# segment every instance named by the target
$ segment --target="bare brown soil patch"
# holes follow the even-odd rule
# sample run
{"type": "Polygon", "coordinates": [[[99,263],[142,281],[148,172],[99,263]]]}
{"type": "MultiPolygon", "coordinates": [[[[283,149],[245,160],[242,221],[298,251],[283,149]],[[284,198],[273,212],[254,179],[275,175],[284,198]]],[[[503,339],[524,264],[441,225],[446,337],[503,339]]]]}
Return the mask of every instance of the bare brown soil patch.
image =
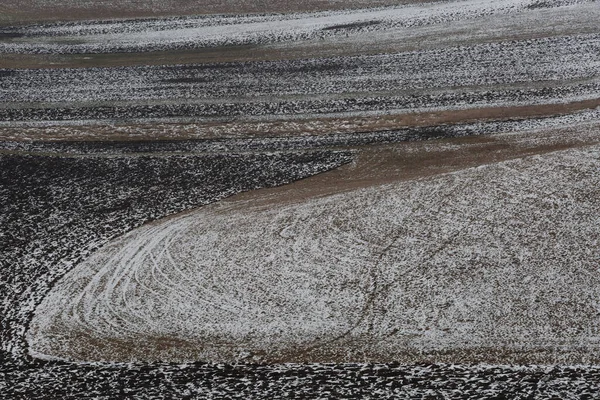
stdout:
{"type": "Polygon", "coordinates": [[[265,206],[298,201],[371,186],[420,179],[481,165],[490,164],[532,155],[541,154],[600,143],[600,125],[585,128],[576,127],[510,134],[457,138],[431,141],[376,145],[356,149],[356,158],[354,162],[334,170],[280,187],[243,193],[225,201],[250,200],[263,202],[265,206]]]}
{"type": "MultiPolygon", "coordinates": [[[[279,356],[269,355],[268,363],[330,363],[348,362],[350,353],[354,362],[374,362],[378,363],[399,362],[407,364],[420,363],[459,363],[466,364],[479,363],[502,364],[568,364],[585,362],[591,364],[600,362],[598,356],[587,349],[578,349],[577,344],[561,343],[552,343],[545,347],[522,349],[516,349],[507,342],[506,346],[478,347],[453,350],[425,351],[407,350],[400,353],[396,352],[392,354],[384,351],[371,338],[359,336],[338,341],[330,346],[325,346],[321,343],[313,348],[294,348],[293,346],[277,351],[279,356]],[[573,349],[568,352],[564,352],[565,345],[573,349]]],[[[184,353],[191,359],[201,360],[207,349],[247,362],[264,362],[267,356],[263,350],[248,351],[247,343],[239,342],[224,342],[220,339],[203,342],[170,337],[137,337],[133,347],[131,339],[96,337],[91,332],[72,332],[81,346],[73,346],[72,353],[64,355],[73,359],[86,360],[115,360],[134,362],[140,360],[162,362],[173,361],[163,357],[169,350],[173,350],[175,360],[184,353]],[[105,352],[106,347],[110,349],[110,353],[105,352]],[[247,348],[242,353],[240,348],[247,348]]]]}

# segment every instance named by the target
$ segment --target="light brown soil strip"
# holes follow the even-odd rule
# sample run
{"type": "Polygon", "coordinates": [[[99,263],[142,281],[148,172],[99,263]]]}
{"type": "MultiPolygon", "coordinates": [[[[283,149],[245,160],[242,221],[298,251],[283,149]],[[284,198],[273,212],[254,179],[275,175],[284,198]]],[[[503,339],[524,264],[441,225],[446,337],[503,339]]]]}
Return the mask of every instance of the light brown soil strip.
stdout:
{"type": "Polygon", "coordinates": [[[569,103],[506,107],[490,107],[473,109],[438,111],[366,117],[327,118],[300,120],[287,120],[260,122],[236,122],[224,123],[212,122],[188,124],[152,124],[32,127],[0,127],[0,140],[48,140],[52,141],[71,140],[147,140],[234,137],[281,137],[301,135],[313,135],[333,133],[349,133],[382,131],[410,127],[416,127],[498,120],[505,120],[544,117],[567,114],[587,109],[600,108],[600,98],[569,103]]]}
{"type": "Polygon", "coordinates": [[[584,128],[578,127],[544,130],[544,131],[457,138],[441,140],[368,146],[356,149],[356,158],[354,162],[334,170],[277,188],[265,189],[239,194],[226,201],[240,202],[249,201],[262,203],[267,206],[281,203],[294,202],[366,187],[390,183],[420,179],[477,166],[505,161],[517,158],[596,144],[600,143],[600,124],[584,128]]]}
{"type": "MultiPolygon", "coordinates": [[[[582,359],[589,363],[599,364],[600,360],[598,354],[588,350],[576,349],[566,352],[549,347],[521,350],[499,347],[486,347],[425,352],[409,350],[399,354],[378,350],[369,337],[342,340],[334,346],[318,348],[310,352],[294,353],[294,347],[281,351],[278,359],[270,359],[271,363],[320,363],[343,362],[347,360],[348,354],[362,354],[364,360],[380,362],[402,362],[407,364],[418,363],[477,363],[506,364],[581,363],[582,359]]],[[[136,338],[135,345],[128,339],[93,336],[92,332],[72,331],[74,341],[77,345],[72,354],[64,354],[66,358],[90,360],[118,360],[122,362],[142,360],[169,361],[161,358],[169,349],[176,349],[176,355],[186,354],[192,357],[197,354],[198,361],[202,359],[200,355],[206,347],[214,352],[222,351],[226,353],[243,346],[242,342],[228,343],[215,338],[208,344],[169,336],[136,338]]],[[[247,361],[251,361],[267,356],[256,350],[247,361]]]]}

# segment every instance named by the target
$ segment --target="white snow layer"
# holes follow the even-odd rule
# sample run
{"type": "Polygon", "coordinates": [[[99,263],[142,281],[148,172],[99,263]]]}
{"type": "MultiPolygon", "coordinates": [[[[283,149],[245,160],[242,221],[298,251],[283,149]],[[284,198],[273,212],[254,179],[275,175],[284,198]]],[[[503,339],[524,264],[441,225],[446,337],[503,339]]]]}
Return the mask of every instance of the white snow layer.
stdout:
{"type": "MultiPolygon", "coordinates": [[[[408,351],[455,351],[484,346],[519,351],[541,349],[597,349],[600,336],[600,145],[478,167],[421,180],[368,188],[310,200],[262,205],[254,200],[230,200],[206,206],[194,212],[140,228],[106,246],[61,279],[38,308],[27,337],[32,353],[63,357],[77,344],[76,332],[91,332],[92,336],[134,341],[146,337],[173,337],[202,344],[202,360],[219,361],[235,358],[232,352],[271,354],[287,347],[304,348],[329,347],[359,338],[373,353],[395,355],[408,351]]],[[[178,350],[170,348],[162,355],[173,354],[178,350]]],[[[99,352],[107,344],[98,340],[99,352]]]]}
{"type": "Polygon", "coordinates": [[[354,31],[370,32],[438,25],[493,16],[526,14],[532,16],[547,8],[559,8],[568,13],[574,9],[582,13],[598,13],[600,9],[593,0],[558,0],[541,2],[537,0],[463,0],[459,1],[424,3],[382,8],[304,13],[257,15],[219,16],[173,19],[157,19],[135,21],[89,22],[78,24],[51,25],[28,28],[27,35],[32,35],[33,40],[21,38],[12,43],[0,43],[0,52],[99,52],[148,50],[155,47],[175,48],[189,46],[196,47],[269,43],[340,35],[345,36],[354,31]]]}

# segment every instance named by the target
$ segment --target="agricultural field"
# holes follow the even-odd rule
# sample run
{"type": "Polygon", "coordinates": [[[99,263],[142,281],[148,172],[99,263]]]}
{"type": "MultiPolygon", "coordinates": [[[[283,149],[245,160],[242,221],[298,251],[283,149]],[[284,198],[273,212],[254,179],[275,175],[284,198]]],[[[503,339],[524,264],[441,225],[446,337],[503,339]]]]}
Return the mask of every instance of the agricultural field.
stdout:
{"type": "Polygon", "coordinates": [[[0,5],[0,397],[20,399],[88,398],[541,398],[597,398],[600,381],[600,77],[600,4],[593,0],[416,1],[364,0],[146,2],[123,1],[49,0],[0,5]]]}
{"type": "Polygon", "coordinates": [[[330,362],[341,361],[459,362],[597,363],[600,325],[597,300],[600,290],[596,272],[600,261],[598,227],[600,220],[600,146],[592,146],[476,167],[421,180],[377,186],[299,202],[283,193],[263,199],[226,200],[157,224],[146,225],[104,247],[66,275],[38,307],[28,337],[31,352],[78,360],[118,360],[237,361],[249,358],[258,361],[330,362]]]}

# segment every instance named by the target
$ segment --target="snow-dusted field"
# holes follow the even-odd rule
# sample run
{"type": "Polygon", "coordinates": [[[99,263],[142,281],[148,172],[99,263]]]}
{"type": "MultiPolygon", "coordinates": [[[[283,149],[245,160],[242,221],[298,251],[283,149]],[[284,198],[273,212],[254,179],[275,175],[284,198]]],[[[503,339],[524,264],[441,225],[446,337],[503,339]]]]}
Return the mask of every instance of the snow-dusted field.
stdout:
{"type": "Polygon", "coordinates": [[[89,156],[74,152],[70,156],[50,149],[43,151],[0,151],[0,158],[0,292],[0,356],[23,358],[26,352],[24,336],[34,310],[56,280],[108,240],[146,222],[221,199],[238,192],[266,186],[278,185],[330,169],[349,161],[349,154],[344,152],[268,152],[244,154],[173,154],[173,148],[155,149],[154,153],[131,154],[132,143],[128,155],[107,152],[89,156]]]}
{"type": "Polygon", "coordinates": [[[476,92],[490,103],[497,95],[491,89],[520,91],[522,97],[528,93],[521,88],[552,90],[566,84],[597,89],[600,39],[598,33],[573,37],[545,38],[503,43],[484,44],[384,55],[326,58],[303,60],[175,66],[111,68],[34,70],[6,70],[1,73],[0,100],[7,103],[45,102],[50,103],[85,102],[101,102],[191,100],[213,103],[218,99],[222,102],[238,102],[242,99],[258,103],[274,96],[281,101],[302,100],[302,96],[315,96],[322,102],[329,97],[349,99],[357,95],[367,98],[374,98],[403,95],[407,97],[438,97],[444,93],[467,96],[466,90],[476,92]]]}
{"type": "MultiPolygon", "coordinates": [[[[19,358],[25,348],[21,340],[25,334],[34,305],[40,301],[51,285],[46,285],[65,272],[114,233],[129,229],[141,219],[174,211],[219,194],[219,178],[235,185],[259,185],[263,178],[248,182],[247,177],[263,170],[273,180],[281,170],[283,179],[323,168],[334,159],[292,157],[273,154],[256,158],[253,151],[272,153],[273,149],[302,149],[302,140],[298,138],[260,140],[250,139],[154,143],[67,143],[6,142],[1,145],[3,167],[0,196],[14,195],[3,202],[9,206],[0,233],[11,240],[8,246],[0,247],[9,268],[2,268],[3,302],[8,313],[3,315],[2,344],[12,346],[17,366],[9,359],[0,364],[0,391],[9,398],[63,398],[136,396],[140,398],[172,397],[283,398],[318,398],[327,392],[340,398],[359,396],[363,398],[402,397],[425,397],[433,393],[450,398],[533,395],[534,399],[555,396],[574,399],[595,392],[598,372],[596,367],[534,367],[500,366],[365,364],[288,364],[284,365],[143,363],[135,364],[51,362],[19,358]],[[218,151],[250,153],[236,159],[242,163],[232,165],[218,151]],[[201,182],[223,167],[230,171],[208,180],[201,182]],[[60,157],[32,157],[24,154],[54,154],[60,157]],[[194,196],[185,196],[187,188],[193,187],[194,196]],[[281,166],[295,164],[294,172],[281,166]],[[188,171],[182,177],[179,168],[188,171]],[[117,175],[107,171],[123,171],[117,175]]],[[[597,141],[597,116],[594,111],[569,116],[528,121],[455,126],[450,129],[452,135],[516,131],[505,135],[487,137],[483,142],[498,143],[485,151],[494,159],[498,148],[510,150],[509,142],[529,152],[540,146],[580,145],[597,141]],[[536,128],[532,131],[521,132],[525,128],[536,128]]],[[[416,142],[392,145],[397,151],[435,153],[436,148],[458,149],[469,141],[416,142]]],[[[335,136],[324,138],[304,138],[310,147],[372,143],[370,138],[335,136]]],[[[360,180],[371,177],[373,164],[363,170],[358,163],[347,171],[360,180]]],[[[477,145],[466,145],[465,152],[481,152],[477,145]]],[[[235,353],[247,362],[254,358],[250,353],[235,353]]],[[[506,363],[510,354],[499,354],[499,363],[506,363]]],[[[177,338],[165,339],[158,346],[173,344],[177,338]]],[[[111,340],[110,346],[120,345],[119,340],[111,340]]],[[[151,341],[140,342],[135,345],[151,345],[151,341]]],[[[444,134],[449,127],[441,127],[444,134]]],[[[393,134],[386,139],[394,141],[393,134]]]]}
{"type": "Polygon", "coordinates": [[[5,29],[6,39],[0,42],[0,53],[100,53],[146,51],[285,42],[339,36],[387,33],[408,28],[418,28],[451,24],[477,19],[484,20],[491,15],[501,19],[508,15],[527,15],[534,20],[541,9],[554,8],[560,10],[554,15],[578,13],[584,21],[588,21],[589,13],[599,15],[598,5],[592,0],[557,0],[541,2],[536,0],[510,0],[498,1],[463,0],[459,1],[422,3],[382,8],[301,13],[256,15],[212,16],[143,20],[107,21],[34,26],[21,28],[5,29]]]}
{"type": "Polygon", "coordinates": [[[600,375],[596,366],[510,366],[505,363],[598,364],[599,317],[600,157],[600,5],[595,0],[468,0],[425,2],[414,0],[199,1],[27,0],[0,5],[0,398],[8,398],[492,398],[595,398],[600,375]],[[309,176],[290,185],[241,195],[183,214],[174,213],[211,203],[241,191],[285,183],[309,176]]]}
{"type": "Polygon", "coordinates": [[[193,15],[264,13],[280,13],[372,7],[417,2],[421,0],[304,0],[300,2],[287,0],[272,0],[267,2],[252,0],[229,0],[225,1],[203,0],[190,1],[186,0],[149,0],[142,2],[138,0],[22,0],[18,2],[4,2],[0,7],[3,12],[0,16],[0,24],[20,23],[46,21],[56,21],[113,18],[130,18],[193,15]]]}
{"type": "Polygon", "coordinates": [[[600,378],[600,368],[592,366],[531,366],[451,365],[351,364],[289,364],[279,365],[190,363],[186,364],[161,363],[151,364],[70,364],[50,363],[40,367],[22,368],[0,372],[9,384],[1,387],[8,398],[45,399],[51,398],[74,399],[90,397],[102,399],[127,398],[153,399],[172,398],[202,399],[206,398],[249,399],[320,399],[326,397],[341,399],[378,399],[387,398],[416,399],[495,399],[500,398],[523,399],[594,399],[597,395],[597,383],[600,378]]]}
{"type": "Polygon", "coordinates": [[[507,360],[544,363],[597,363],[600,323],[598,266],[600,262],[600,147],[596,146],[488,165],[418,181],[367,188],[298,203],[273,200],[266,206],[247,200],[221,202],[180,217],[142,227],[105,247],[60,280],[38,309],[28,334],[31,353],[81,360],[154,360],[158,359],[232,361],[239,359],[349,361],[445,361],[462,362],[507,360]]]}
{"type": "Polygon", "coordinates": [[[600,62],[599,6],[597,2],[554,1],[541,3],[519,0],[497,2],[468,0],[407,5],[389,8],[352,10],[302,14],[281,14],[91,22],[4,28],[7,37],[0,41],[0,53],[23,52],[56,54],[74,52],[171,51],[218,46],[224,54],[246,44],[270,61],[227,62],[209,63],[196,54],[196,64],[101,68],[84,68],[0,69],[0,119],[3,125],[22,123],[81,121],[110,122],[120,121],[205,122],[223,122],[257,120],[294,120],[302,118],[364,116],[430,111],[565,103],[598,98],[600,62]],[[283,49],[296,46],[299,53],[290,59],[281,56],[283,49]]]}
{"type": "Polygon", "coordinates": [[[95,121],[99,122],[152,120],[173,121],[239,121],[255,119],[263,120],[368,115],[454,109],[544,104],[558,104],[598,98],[600,62],[598,57],[600,42],[598,34],[478,45],[386,55],[346,57],[303,60],[178,66],[39,70],[0,70],[0,117],[4,124],[46,121],[95,121]]]}

